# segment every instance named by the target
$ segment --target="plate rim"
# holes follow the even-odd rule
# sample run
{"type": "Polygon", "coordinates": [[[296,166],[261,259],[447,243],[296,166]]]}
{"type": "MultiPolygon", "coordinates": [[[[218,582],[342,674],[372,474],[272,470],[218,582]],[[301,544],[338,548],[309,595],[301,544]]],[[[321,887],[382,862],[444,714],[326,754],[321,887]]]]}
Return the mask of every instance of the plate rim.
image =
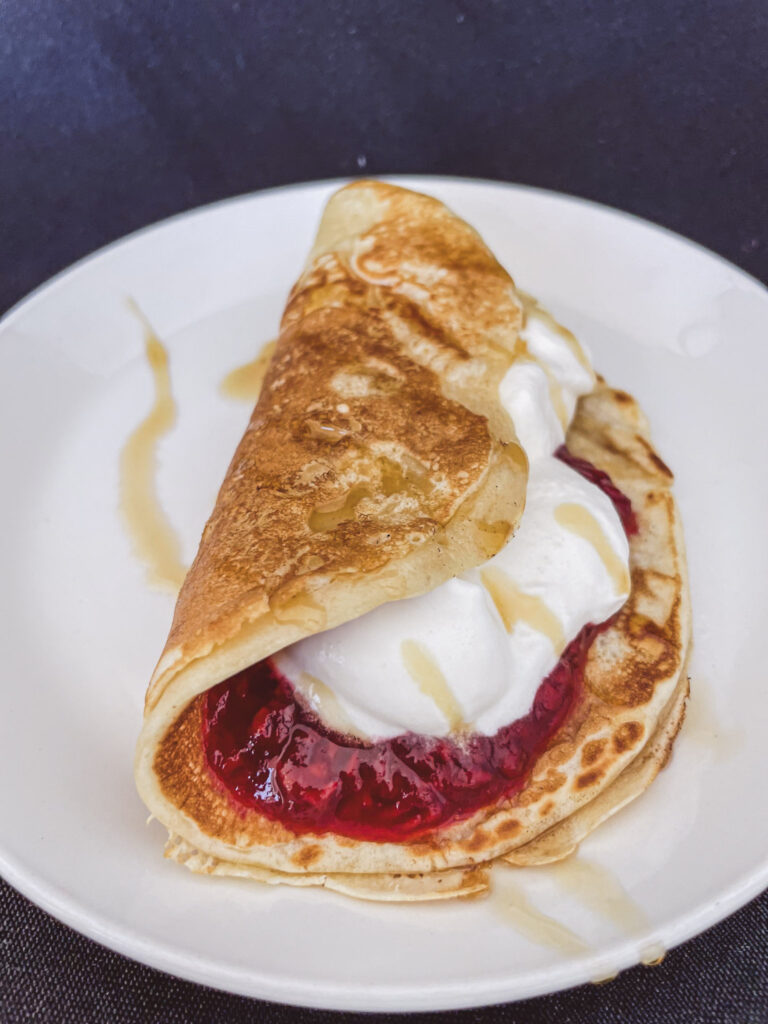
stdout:
{"type": "MultiPolygon", "coordinates": [[[[484,1006],[550,994],[584,983],[583,956],[563,961],[554,984],[548,968],[529,973],[523,985],[513,979],[484,979],[481,983],[461,981],[433,985],[346,985],[316,980],[301,985],[291,979],[259,974],[258,968],[231,968],[203,956],[177,951],[126,926],[116,926],[104,912],[88,910],[56,884],[26,870],[22,862],[8,855],[0,840],[0,875],[16,890],[59,921],[113,951],[165,973],[236,994],[304,1007],[344,1010],[413,1011],[455,1009],[484,1006]]],[[[138,228],[90,252],[48,278],[16,302],[0,318],[0,341],[19,316],[108,254],[185,219],[215,215],[217,209],[287,192],[329,189],[368,175],[294,182],[227,197],[181,211],[138,228]]],[[[592,199],[540,187],[495,179],[444,175],[382,175],[377,179],[428,190],[431,186],[476,186],[525,195],[535,195],[627,220],[712,259],[768,302],[768,288],[761,280],[705,246],[651,220],[592,199]]],[[[668,950],[727,918],[768,887],[768,853],[763,863],[739,875],[707,904],[700,905],[655,930],[668,950]]],[[[624,940],[613,945],[611,965],[622,971],[638,962],[634,944],[624,940]]]]}
{"type": "Polygon", "coordinates": [[[354,181],[377,180],[407,187],[415,186],[421,183],[435,182],[450,185],[475,185],[534,194],[592,208],[598,212],[616,215],[645,228],[651,228],[667,236],[672,240],[694,249],[740,275],[761,291],[768,292],[768,284],[709,247],[658,222],[615,206],[575,194],[523,183],[491,178],[434,174],[386,174],[378,176],[352,176],[302,180],[239,193],[187,208],[141,226],[90,251],[54,273],[16,301],[0,315],[0,331],[6,328],[12,319],[47,290],[60,284],[62,279],[81,270],[91,261],[95,261],[114,249],[137,240],[142,236],[186,218],[205,214],[226,206],[288,191],[315,188],[340,188],[354,181]]]}

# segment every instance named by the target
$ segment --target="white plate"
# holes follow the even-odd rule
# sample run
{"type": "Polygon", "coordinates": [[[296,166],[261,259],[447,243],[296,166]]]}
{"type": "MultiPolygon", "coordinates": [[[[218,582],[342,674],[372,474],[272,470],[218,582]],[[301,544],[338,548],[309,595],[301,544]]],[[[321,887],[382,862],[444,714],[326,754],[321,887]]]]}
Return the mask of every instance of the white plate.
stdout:
{"type": "Polygon", "coordinates": [[[125,300],[133,296],[168,347],[180,421],[161,448],[160,494],[190,556],[250,410],[219,396],[218,382],[274,334],[287,290],[299,272],[331,184],[300,186],[229,201],[151,227],[89,258],[27,298],[0,325],[0,533],[3,711],[0,727],[0,871],[11,883],[58,918],[117,951],[174,974],[232,991],[289,1003],[352,1009],[435,1009],[493,1003],[561,989],[631,965],[653,940],[670,947],[725,917],[768,884],[768,816],[765,812],[766,630],[768,575],[768,401],[768,294],[758,283],[707,251],[650,224],[586,202],[525,188],[435,178],[404,181],[437,195],[478,228],[523,289],[533,292],[592,348],[596,365],[610,381],[635,393],[648,413],[660,451],[676,471],[689,549],[695,619],[692,710],[669,769],[637,803],[601,828],[584,844],[584,856],[610,867],[649,919],[643,935],[624,932],[563,891],[546,868],[519,873],[530,900],[588,939],[591,949],[574,957],[526,940],[487,901],[406,907],[366,905],[319,891],[291,891],[194,876],[162,858],[163,829],[147,817],[133,787],[132,762],[145,685],[165,637],[174,601],[148,588],[117,515],[118,451],[151,402],[152,383],[143,354],[143,330],[125,300]]]}

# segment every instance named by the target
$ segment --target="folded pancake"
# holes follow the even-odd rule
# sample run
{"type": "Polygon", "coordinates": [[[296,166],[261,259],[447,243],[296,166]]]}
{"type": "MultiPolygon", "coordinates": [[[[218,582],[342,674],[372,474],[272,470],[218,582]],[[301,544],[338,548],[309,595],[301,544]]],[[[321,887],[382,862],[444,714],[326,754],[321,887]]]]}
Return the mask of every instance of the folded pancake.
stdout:
{"type": "Polygon", "coordinates": [[[371,182],[348,187],[329,201],[308,266],[289,297],[277,346],[247,430],[231,462],[193,564],[180,591],[168,641],[150,683],[136,769],[140,793],[161,820],[176,819],[177,808],[167,794],[173,767],[165,766],[163,741],[173,734],[193,699],[220,681],[308,634],[337,625],[385,602],[423,592],[499,551],[522,514],[528,465],[498,394],[500,380],[514,358],[522,309],[511,280],[474,231],[434,199],[371,182]]]}
{"type": "Polygon", "coordinates": [[[520,331],[526,313],[511,281],[474,231],[433,199],[368,181],[341,190],[328,204],[308,266],[289,297],[276,351],[246,434],[236,452],[179,598],[168,642],[150,684],[136,762],[137,785],[146,804],[171,833],[167,854],[195,871],[330,888],[368,899],[432,899],[477,893],[487,884],[487,865],[502,855],[530,864],[563,856],[596,824],[645,788],[664,761],[683,714],[687,682],[682,674],[690,626],[682,532],[671,489],[671,473],[651,447],[646,420],[631,397],[602,383],[581,400],[566,439],[570,452],[603,471],[631,502],[638,529],[628,538],[632,589],[618,615],[592,638],[574,699],[512,793],[435,828],[399,841],[360,838],[324,829],[293,828],[234,800],[209,767],[203,741],[207,691],[300,640],[359,617],[384,603],[431,592],[446,580],[485,563],[503,547],[523,510],[528,465],[498,391],[509,368],[526,355],[520,331]]]}

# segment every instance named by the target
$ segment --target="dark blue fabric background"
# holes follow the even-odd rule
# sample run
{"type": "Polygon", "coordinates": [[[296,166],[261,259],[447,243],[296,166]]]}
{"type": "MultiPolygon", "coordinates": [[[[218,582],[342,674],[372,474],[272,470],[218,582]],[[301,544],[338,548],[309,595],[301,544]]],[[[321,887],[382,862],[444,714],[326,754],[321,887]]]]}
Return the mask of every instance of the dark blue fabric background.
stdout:
{"type": "MultiPolygon", "coordinates": [[[[709,246],[764,280],[768,279],[767,161],[768,149],[768,5],[762,0],[582,0],[503,2],[499,0],[233,0],[0,0],[0,311],[55,272],[90,251],[148,222],[221,197],[292,181],[365,173],[416,172],[481,176],[534,184],[601,200],[663,224],[709,246]]],[[[86,1022],[300,1020],[319,1023],[332,1016],[258,1004],[179,982],[124,960],[63,928],[0,882],[0,1021],[86,1022]]],[[[763,897],[720,926],[669,955],[659,969],[635,968],[611,983],[512,1006],[457,1014],[455,1021],[724,1021],[742,1024],[768,1020],[768,897],[763,897]]]]}

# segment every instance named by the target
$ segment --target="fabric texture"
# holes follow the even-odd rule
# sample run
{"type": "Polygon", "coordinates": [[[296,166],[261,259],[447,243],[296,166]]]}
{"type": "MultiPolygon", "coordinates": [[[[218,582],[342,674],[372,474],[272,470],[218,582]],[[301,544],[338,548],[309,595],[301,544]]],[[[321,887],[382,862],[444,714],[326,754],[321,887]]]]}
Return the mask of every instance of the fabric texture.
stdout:
{"type": "MultiPolygon", "coordinates": [[[[166,216],[216,199],[288,182],[358,174],[413,173],[455,174],[526,183],[576,194],[636,213],[705,244],[763,280],[768,280],[766,173],[768,106],[768,7],[760,0],[594,0],[580,5],[550,0],[326,0],[99,0],[5,0],[0,6],[0,123],[3,127],[3,157],[0,161],[0,312],[71,262],[128,232],[166,216]]],[[[0,882],[0,1021],[91,1022],[321,1022],[341,1019],[337,1014],[280,1007],[211,991],[132,963],[71,932],[0,882]]],[[[768,1021],[768,893],[720,925],[669,954],[660,967],[630,969],[613,982],[512,1005],[419,1019],[496,1022],[720,1022],[746,1024],[768,1021]]]]}
{"type": "MultiPolygon", "coordinates": [[[[173,978],[129,960],[94,943],[61,924],[25,900],[9,886],[0,881],[0,1021],[40,1021],[49,1024],[142,1024],[210,1024],[214,1022],[274,1024],[340,1024],[361,1019],[360,1015],[298,1009],[227,994],[173,978]]],[[[634,967],[602,986],[586,985],[570,991],[498,1007],[442,1013],[404,1015],[376,1013],[364,1021],[425,1024],[437,1020],[455,1024],[595,1024],[711,1024],[756,1024],[768,1020],[768,893],[725,921],[670,953],[659,967],[634,967]]]]}

